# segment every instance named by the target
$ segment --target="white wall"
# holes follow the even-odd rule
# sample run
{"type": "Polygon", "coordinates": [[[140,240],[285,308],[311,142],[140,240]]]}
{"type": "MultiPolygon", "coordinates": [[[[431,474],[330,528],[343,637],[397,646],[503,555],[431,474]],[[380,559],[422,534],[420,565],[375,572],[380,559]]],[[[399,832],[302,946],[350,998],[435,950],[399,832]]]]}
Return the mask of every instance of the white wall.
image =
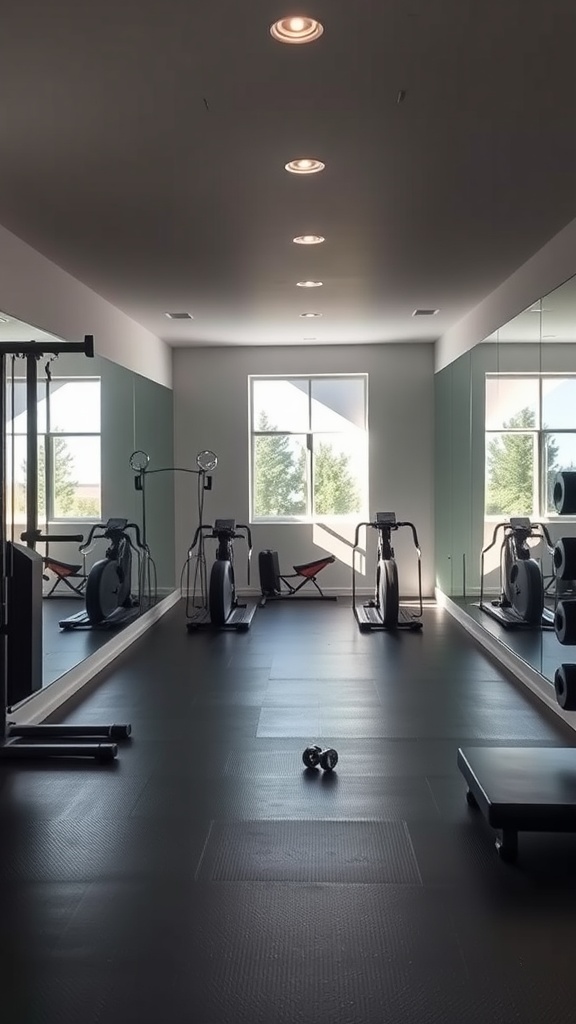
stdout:
{"type": "Polygon", "coordinates": [[[81,341],[86,334],[94,335],[96,353],[167,387],[171,387],[171,350],[163,341],[142,327],[100,296],[4,228],[0,226],[0,309],[15,318],[69,341],[81,341]]]}
{"type": "Polygon", "coordinates": [[[496,289],[437,341],[435,363],[436,371],[440,370],[465,352],[482,341],[530,305],[553,290],[576,273],[576,219],[573,220],[496,289]]]}
{"type": "MultiPolygon", "coordinates": [[[[238,522],[248,522],[249,506],[248,460],[248,375],[271,374],[369,373],[370,479],[370,515],[379,510],[394,510],[399,518],[415,522],[423,553],[423,594],[432,596],[434,584],[433,458],[434,428],[434,353],[433,344],[390,344],[364,346],[243,348],[174,350],[175,464],[192,468],[196,453],[205,447],[217,452],[219,460],[212,491],[206,493],[204,522],[211,522],[218,517],[235,517],[238,522]]],[[[257,552],[268,547],[279,551],[281,569],[289,572],[293,564],[318,558],[327,552],[337,554],[337,562],[325,570],[320,581],[327,591],[349,592],[351,584],[350,555],[354,525],[336,535],[309,524],[261,524],[252,526],[254,552],[252,586],[259,589],[257,552]]],[[[196,526],[196,477],[176,474],[176,551],[178,575],[196,526]]],[[[417,581],[415,553],[408,545],[407,531],[399,531],[396,547],[402,594],[416,594],[417,581]]],[[[358,587],[371,587],[374,576],[373,554],[377,537],[370,530],[367,578],[358,580],[358,587]]],[[[237,542],[237,566],[240,587],[247,582],[241,542],[237,542]]]]}

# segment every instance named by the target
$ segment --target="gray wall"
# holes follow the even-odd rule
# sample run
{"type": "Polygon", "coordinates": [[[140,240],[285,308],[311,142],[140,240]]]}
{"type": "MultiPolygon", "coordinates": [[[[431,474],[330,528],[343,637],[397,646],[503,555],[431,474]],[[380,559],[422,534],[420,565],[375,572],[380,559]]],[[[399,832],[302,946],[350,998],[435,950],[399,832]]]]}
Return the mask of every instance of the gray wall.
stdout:
{"type": "MultiPolygon", "coordinates": [[[[434,593],[434,513],[433,504],[434,401],[433,344],[369,346],[316,346],[309,348],[176,349],[174,355],[175,460],[178,465],[193,467],[195,455],[202,447],[214,450],[219,456],[212,492],[206,494],[204,522],[211,522],[217,517],[234,517],[240,522],[249,522],[249,470],[248,375],[255,374],[278,374],[369,373],[369,511],[395,510],[399,518],[412,520],[418,529],[423,555],[423,587],[426,595],[434,593]]],[[[350,554],[354,531],[353,524],[338,528],[337,533],[309,524],[257,524],[252,527],[254,546],[252,585],[258,590],[257,553],[268,547],[279,551],[281,568],[288,572],[293,564],[318,557],[328,551],[337,555],[337,563],[327,569],[321,580],[328,590],[349,591],[351,584],[350,554]]],[[[176,479],[176,550],[178,571],[183,561],[196,525],[195,478],[182,475],[176,479]]],[[[417,583],[415,557],[406,537],[399,537],[396,545],[402,593],[415,595],[417,583]]],[[[368,538],[367,577],[357,585],[371,588],[374,573],[373,554],[375,535],[368,538]]],[[[242,549],[238,543],[237,564],[240,587],[247,585],[242,549]]]]}

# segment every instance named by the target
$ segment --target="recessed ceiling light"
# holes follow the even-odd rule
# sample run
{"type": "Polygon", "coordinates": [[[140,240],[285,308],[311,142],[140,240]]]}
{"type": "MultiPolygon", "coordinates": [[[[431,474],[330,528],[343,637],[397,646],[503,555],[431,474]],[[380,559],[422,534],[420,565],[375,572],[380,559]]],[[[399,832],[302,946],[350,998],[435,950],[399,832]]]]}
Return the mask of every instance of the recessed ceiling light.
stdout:
{"type": "Polygon", "coordinates": [[[312,234],[308,234],[304,235],[293,237],[293,242],[297,244],[304,244],[308,245],[317,244],[323,243],[325,240],[324,236],[312,234]]]}
{"type": "Polygon", "coordinates": [[[317,318],[322,316],[322,313],[316,312],[305,312],[300,314],[300,317],[307,318],[317,318]]]}
{"type": "Polygon", "coordinates": [[[301,158],[299,159],[292,160],[285,164],[285,169],[291,173],[304,175],[309,174],[313,174],[321,171],[325,168],[325,164],[321,161],[314,158],[301,158]]]}
{"type": "Polygon", "coordinates": [[[318,287],[323,286],[323,281],[306,280],[297,282],[297,287],[308,288],[314,288],[318,287]]]}
{"type": "Polygon", "coordinates": [[[557,337],[557,335],[553,334],[546,334],[542,335],[543,340],[549,339],[553,339],[557,337]]]}
{"type": "Polygon", "coordinates": [[[306,341],[315,341],[318,339],[315,337],[304,337],[303,340],[306,341]]]}
{"type": "Polygon", "coordinates": [[[436,315],[439,311],[439,309],[415,309],[412,314],[412,316],[429,316],[436,315]]]}
{"type": "Polygon", "coordinates": [[[10,322],[9,318],[1,316],[0,317],[0,323],[6,323],[10,322]]]}
{"type": "Polygon", "coordinates": [[[163,315],[170,319],[177,320],[184,320],[193,319],[193,316],[187,312],[167,312],[163,315]]]}
{"type": "Polygon", "coordinates": [[[322,35],[324,30],[322,24],[314,19],[309,17],[296,16],[281,19],[277,21],[270,26],[270,33],[274,39],[280,42],[290,44],[302,44],[314,41],[322,35]]]}

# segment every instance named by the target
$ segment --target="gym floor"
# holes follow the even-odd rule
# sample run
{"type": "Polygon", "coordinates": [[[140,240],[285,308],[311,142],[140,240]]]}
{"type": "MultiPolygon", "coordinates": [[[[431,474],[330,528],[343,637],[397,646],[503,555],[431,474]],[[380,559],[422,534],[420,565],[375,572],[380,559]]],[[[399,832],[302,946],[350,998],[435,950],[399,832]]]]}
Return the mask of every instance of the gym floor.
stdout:
{"type": "Polygon", "coordinates": [[[0,776],[0,998],[9,1024],[153,1024],[383,1024],[486,1024],[572,1024],[576,1014],[574,955],[576,895],[576,835],[521,834],[518,864],[504,865],[495,852],[493,831],[465,800],[466,785],[455,764],[458,745],[576,746],[574,734],[498,669],[446,612],[427,607],[423,634],[360,634],[346,599],[336,603],[277,602],[258,610],[249,633],[187,633],[179,604],[96,680],[66,720],[132,722],[133,734],[114,765],[2,765],[0,776]],[[335,773],[306,772],[301,761],[302,748],[313,741],[337,747],[340,757],[335,773]]]}

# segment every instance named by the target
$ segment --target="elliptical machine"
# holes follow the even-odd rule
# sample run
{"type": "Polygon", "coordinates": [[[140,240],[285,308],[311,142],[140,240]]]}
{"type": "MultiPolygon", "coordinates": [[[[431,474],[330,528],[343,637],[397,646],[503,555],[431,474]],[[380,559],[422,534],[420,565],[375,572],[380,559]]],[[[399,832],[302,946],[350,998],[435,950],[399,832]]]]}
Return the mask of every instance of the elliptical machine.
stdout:
{"type": "MultiPolygon", "coordinates": [[[[143,583],[146,573],[145,566],[150,557],[148,549],[143,544],[138,525],[121,518],[111,518],[105,523],[94,524],[91,528],[86,541],[79,549],[83,556],[91,548],[92,540],[106,538],[109,542],[104,558],[94,563],[88,574],[85,591],[86,609],[59,621],[60,628],[64,630],[97,628],[102,629],[114,629],[125,625],[140,615],[144,609],[144,590],[143,583]],[[138,595],[135,600],[132,596],[132,555],[134,551],[138,560],[138,595]]],[[[149,604],[152,596],[148,594],[149,604]]]]}
{"type": "Polygon", "coordinates": [[[252,538],[250,528],[244,524],[236,524],[235,519],[216,519],[214,526],[201,524],[197,527],[187,556],[187,600],[186,604],[187,628],[189,632],[201,627],[229,628],[243,631],[249,628],[257,607],[257,601],[239,602],[236,593],[234,570],[234,554],[233,541],[239,538],[246,540],[248,545],[247,582],[250,583],[250,565],[252,549],[252,538]],[[206,567],[204,551],[204,538],[212,538],[217,540],[215,560],[212,565],[208,590],[206,590],[206,567]],[[201,605],[195,605],[195,585],[190,595],[190,566],[196,548],[197,572],[195,576],[195,584],[199,574],[201,605]]]}
{"type": "Polygon", "coordinates": [[[407,629],[413,631],[421,629],[423,609],[421,574],[421,552],[415,526],[410,522],[397,522],[395,512],[381,512],[376,514],[376,521],[359,523],[356,527],[352,559],[352,601],[353,611],[361,631],[407,629]],[[417,556],[418,576],[418,595],[419,607],[417,613],[410,613],[400,607],[399,585],[397,565],[391,539],[391,533],[403,527],[410,527],[417,556]],[[356,553],[359,547],[359,534],[362,527],[369,527],[377,530],[378,538],[375,595],[373,599],[361,606],[357,605],[356,592],[356,553]]]}
{"type": "Polygon", "coordinates": [[[532,523],[528,517],[510,517],[509,521],[496,524],[491,542],[482,551],[479,607],[506,628],[554,629],[554,611],[545,608],[544,577],[539,563],[532,557],[528,539],[533,538],[544,540],[551,555],[555,549],[546,525],[542,523],[532,523]],[[485,556],[496,544],[501,530],[502,534],[500,553],[500,597],[488,604],[484,600],[485,556]]]}

